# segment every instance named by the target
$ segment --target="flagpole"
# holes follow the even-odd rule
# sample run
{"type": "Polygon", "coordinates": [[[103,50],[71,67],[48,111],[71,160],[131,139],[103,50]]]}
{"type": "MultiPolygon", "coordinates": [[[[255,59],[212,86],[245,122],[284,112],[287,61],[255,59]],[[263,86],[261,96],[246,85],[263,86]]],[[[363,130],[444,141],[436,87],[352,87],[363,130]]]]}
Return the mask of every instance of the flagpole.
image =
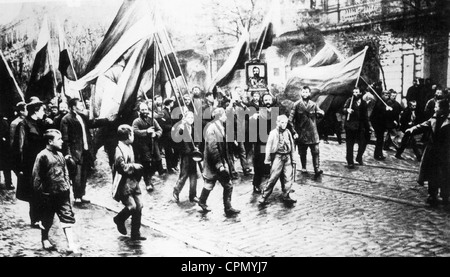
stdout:
{"type": "MultiPolygon", "coordinates": [[[[188,94],[193,98],[190,93],[188,85],[182,70],[178,59],[175,53],[175,51],[169,39],[168,33],[167,32],[165,28],[165,26],[162,26],[163,31],[167,40],[170,49],[174,55],[176,62],[181,74],[183,82],[186,87],[188,94]]],[[[194,104],[193,105],[194,111],[197,116],[198,112],[194,104]]],[[[175,73],[174,76],[175,78],[175,73]]],[[[192,100],[193,102],[193,99],[192,100]]]]}
{"type": "Polygon", "coordinates": [[[267,35],[268,29],[268,24],[265,28],[262,42],[261,47],[258,54],[257,59],[259,60],[261,54],[263,49],[265,39],[267,35]]]}
{"type": "Polygon", "coordinates": [[[362,69],[365,57],[367,49],[368,49],[368,46],[365,46],[364,51],[364,58],[359,70],[358,76],[356,82],[355,87],[359,86],[358,85],[359,78],[361,74],[362,69]]]}
{"type": "MultiPolygon", "coordinates": [[[[55,93],[57,84],[58,83],[56,77],[55,64],[53,60],[51,48],[51,38],[49,33],[49,38],[50,38],[48,42],[48,56],[49,62],[52,67],[53,78],[54,82],[54,86],[53,88],[55,93]]],[[[56,92],[55,95],[56,97],[56,92]]]]}
{"type": "Polygon", "coordinates": [[[155,35],[153,35],[154,47],[153,51],[154,57],[153,71],[152,78],[152,93],[154,96],[155,84],[156,76],[155,78],[156,71],[157,59],[156,61],[157,53],[156,46],[157,48],[156,42],[155,35]]]}
{"type": "MultiPolygon", "coordinates": [[[[168,65],[166,64],[166,60],[164,59],[164,55],[162,52],[162,51],[161,47],[158,47],[158,52],[159,52],[161,57],[164,64],[164,68],[166,72],[169,77],[169,82],[174,93],[174,94],[179,106],[181,107],[181,104],[178,98],[177,93],[178,90],[179,93],[180,91],[180,87],[179,89],[177,82],[176,85],[176,91],[174,86],[171,79],[171,74],[173,74],[174,73],[170,73],[168,65]]],[[[156,39],[156,34],[155,37],[156,39]]],[[[158,41],[157,43],[159,44],[158,41]]]]}
{"type": "Polygon", "coordinates": [[[26,101],[25,100],[23,93],[20,88],[16,80],[15,79],[13,74],[1,50],[0,49],[0,54],[2,59],[9,74],[12,79],[15,86],[18,92],[22,99],[22,101],[26,101]]]}
{"type": "MultiPolygon", "coordinates": [[[[349,107],[351,109],[353,104],[354,96],[355,95],[352,95],[349,107]]],[[[347,122],[350,118],[350,113],[348,113],[347,118],[347,122]]]]}
{"type": "MultiPolygon", "coordinates": [[[[162,58],[166,72],[168,71],[168,67],[165,60],[160,47],[158,47],[159,52],[162,58]]],[[[176,93],[175,92],[175,97],[177,101],[180,108],[181,112],[183,116],[184,118],[185,116],[184,110],[181,107],[180,101],[176,93]]],[[[196,146],[193,139],[192,140],[192,135],[191,137],[191,141],[193,146],[196,147],[196,146]]],[[[186,104],[182,96],[181,98],[182,100],[185,106],[186,106],[186,104]]],[[[169,78],[169,82],[171,83],[172,88],[173,90],[173,87],[171,81],[171,79],[169,78]]],[[[156,34],[158,37],[160,36],[156,34]]],[[[173,68],[171,68],[172,70],[173,72],[173,68]]],[[[169,77],[170,77],[170,75],[169,73],[169,77]]],[[[174,72],[173,73],[174,75],[174,72]]],[[[178,87],[178,84],[177,85],[178,87]]]]}
{"type": "MultiPolygon", "coordinates": [[[[60,49],[59,49],[61,54],[61,49],[62,49],[64,45],[68,45],[63,34],[63,31],[61,27],[60,22],[58,18],[56,18],[57,25],[59,32],[59,37],[60,41],[59,45],[60,49]]],[[[69,64],[72,71],[76,82],[78,80],[77,75],[74,68],[72,58],[67,48],[67,53],[69,60],[69,64]]],[[[86,108],[86,105],[83,98],[82,94],[80,90],[78,90],[81,102],[83,103],[83,107],[86,108]]],[[[61,74],[63,83],[64,91],[66,90],[64,79],[64,74],[61,74]]]]}
{"type": "MultiPolygon", "coordinates": [[[[163,62],[164,60],[164,64],[167,69],[170,69],[169,78],[169,82],[173,74],[174,80],[178,91],[178,93],[179,91],[181,96],[181,90],[176,81],[175,74],[175,72],[170,62],[170,60],[168,61],[164,58],[164,56],[168,56],[164,49],[163,49],[160,47],[157,48],[159,49],[163,62]],[[169,64],[170,65],[167,65],[167,61],[169,64]],[[164,53],[161,52],[164,51],[164,53]]],[[[159,38],[159,34],[156,33],[156,35],[161,42],[162,42],[160,36],[159,38]]],[[[184,105],[186,106],[186,104],[183,97],[181,98],[184,105]]],[[[194,110],[195,112],[195,107],[193,104],[194,110]]]]}
{"type": "Polygon", "coordinates": [[[373,92],[383,104],[387,107],[388,107],[387,103],[384,101],[372,87],[372,86],[367,83],[363,77],[360,77],[367,85],[373,92]]]}
{"type": "MultiPolygon", "coordinates": [[[[355,89],[358,86],[358,82],[360,77],[363,65],[363,63],[362,63],[359,69],[358,76],[356,80],[355,89]]],[[[351,109],[353,104],[354,96],[353,94],[352,96],[349,108],[351,109]]],[[[368,46],[365,46],[364,51],[364,57],[365,59],[365,55],[368,48],[368,46]]],[[[347,122],[350,118],[350,115],[352,114],[348,113],[347,118],[347,122]]],[[[364,58],[363,61],[364,63],[364,58]]]]}

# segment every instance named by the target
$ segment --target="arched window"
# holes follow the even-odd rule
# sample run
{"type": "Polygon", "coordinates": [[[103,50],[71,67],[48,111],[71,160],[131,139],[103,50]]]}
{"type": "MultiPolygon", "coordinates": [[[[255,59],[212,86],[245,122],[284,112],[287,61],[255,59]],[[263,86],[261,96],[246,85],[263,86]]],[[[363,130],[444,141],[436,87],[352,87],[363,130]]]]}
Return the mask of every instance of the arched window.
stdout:
{"type": "Polygon", "coordinates": [[[293,54],[290,60],[290,64],[291,70],[294,68],[304,65],[308,63],[308,59],[304,53],[300,51],[293,54]]]}

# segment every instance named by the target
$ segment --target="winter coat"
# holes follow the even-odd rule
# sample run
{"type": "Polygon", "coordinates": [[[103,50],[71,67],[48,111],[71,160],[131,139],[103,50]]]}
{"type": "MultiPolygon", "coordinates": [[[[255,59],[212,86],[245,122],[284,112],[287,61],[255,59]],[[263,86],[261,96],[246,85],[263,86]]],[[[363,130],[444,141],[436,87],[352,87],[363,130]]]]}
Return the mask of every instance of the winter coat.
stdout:
{"type": "Polygon", "coordinates": [[[28,201],[32,200],[33,192],[32,173],[35,160],[37,156],[46,146],[46,142],[43,137],[43,125],[37,121],[29,117],[28,117],[19,123],[17,127],[19,134],[18,138],[17,151],[19,154],[20,160],[18,168],[19,171],[23,172],[23,176],[17,186],[16,196],[18,200],[28,201]]]}
{"type": "Polygon", "coordinates": [[[205,135],[204,166],[204,170],[203,174],[205,179],[212,180],[218,179],[220,176],[219,168],[223,166],[231,177],[231,158],[229,153],[223,126],[221,126],[222,123],[217,120],[210,123],[207,127],[205,135]]]}
{"type": "Polygon", "coordinates": [[[161,158],[160,150],[158,144],[158,140],[162,134],[162,129],[154,118],[152,124],[150,116],[145,119],[139,117],[134,120],[132,125],[135,137],[134,143],[133,145],[136,161],[141,163],[144,162],[159,161],[163,158],[161,158]],[[150,133],[146,132],[149,127],[154,126],[156,136],[152,138],[150,133]]]}
{"type": "Polygon", "coordinates": [[[441,128],[437,128],[437,119],[434,115],[432,118],[412,128],[412,134],[422,133],[428,130],[430,134],[428,139],[428,143],[424,151],[420,166],[418,182],[428,181],[434,181],[439,183],[448,182],[450,179],[450,119],[449,117],[442,119],[443,121],[441,128]]]}
{"type": "Polygon", "coordinates": [[[289,129],[293,136],[298,135],[297,144],[319,144],[319,136],[317,128],[317,118],[324,116],[324,111],[319,108],[316,103],[310,100],[305,102],[301,99],[294,104],[294,106],[291,111],[289,118],[290,125],[289,129]]]}
{"type": "Polygon", "coordinates": [[[367,105],[365,101],[361,99],[360,105],[358,107],[356,99],[350,100],[353,98],[348,98],[344,105],[343,113],[345,117],[344,129],[348,130],[369,132],[370,126],[368,118],[368,114],[367,105]],[[353,113],[349,116],[347,110],[349,108],[351,101],[352,103],[351,109],[353,109],[353,113]]]}

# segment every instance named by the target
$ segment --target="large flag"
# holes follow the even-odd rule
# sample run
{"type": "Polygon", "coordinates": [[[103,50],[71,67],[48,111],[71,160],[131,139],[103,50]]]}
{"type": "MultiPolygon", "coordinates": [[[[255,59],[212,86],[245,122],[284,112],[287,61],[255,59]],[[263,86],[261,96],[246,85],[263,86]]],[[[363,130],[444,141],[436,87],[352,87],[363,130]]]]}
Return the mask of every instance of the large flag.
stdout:
{"type": "MultiPolygon", "coordinates": [[[[300,99],[300,91],[303,86],[309,86],[312,91],[312,99],[318,103],[322,109],[326,111],[336,96],[347,98],[351,92],[350,87],[359,77],[364,61],[367,48],[350,57],[340,62],[334,64],[321,66],[319,62],[314,62],[314,66],[305,66],[299,67],[293,70],[290,75],[287,82],[285,92],[289,99],[293,101],[300,99]]],[[[317,58],[317,61],[321,61],[325,64],[329,60],[324,56],[317,58]]],[[[330,53],[328,50],[318,54],[328,55],[330,53]]]]}
{"type": "Polygon", "coordinates": [[[74,81],[78,79],[71,60],[66,39],[62,27],[57,20],[58,37],[59,43],[59,64],[58,69],[61,73],[63,85],[61,93],[64,93],[65,96],[71,98],[80,98],[80,91],[71,88],[68,82],[69,80],[74,81]]]}
{"type": "Polygon", "coordinates": [[[50,34],[48,24],[47,17],[45,17],[40,31],[36,48],[36,52],[32,69],[31,74],[26,93],[26,101],[32,96],[37,96],[40,100],[45,101],[50,101],[55,95],[55,91],[54,74],[53,69],[50,63],[51,60],[49,48],[50,46],[50,34]]]}
{"type": "Polygon", "coordinates": [[[77,80],[77,77],[72,64],[69,52],[67,46],[67,44],[64,33],[58,21],[57,26],[58,30],[59,48],[60,52],[59,59],[59,66],[58,68],[61,74],[62,75],[66,78],[73,81],[77,80]]]}
{"type": "Polygon", "coordinates": [[[142,78],[143,67],[145,62],[150,63],[147,57],[148,54],[153,54],[148,50],[153,42],[155,28],[154,17],[147,0],[125,0],[107,32],[102,42],[98,47],[87,66],[86,74],[76,82],[70,82],[71,89],[80,90],[91,84],[91,115],[95,118],[107,118],[111,116],[115,116],[132,110],[142,78]]]}
{"type": "Polygon", "coordinates": [[[330,65],[338,63],[344,60],[346,59],[342,56],[342,55],[336,48],[326,41],[324,46],[305,66],[310,67],[316,67],[330,65]]]}
{"type": "Polygon", "coordinates": [[[233,49],[229,57],[228,58],[216,74],[212,80],[208,88],[208,91],[212,91],[217,86],[221,87],[229,84],[232,80],[236,70],[245,68],[245,63],[248,59],[249,39],[249,35],[248,31],[244,27],[244,31],[239,40],[237,44],[233,49]]]}
{"type": "Polygon", "coordinates": [[[1,97],[0,106],[0,114],[7,117],[11,119],[14,115],[14,108],[17,103],[24,100],[23,94],[14,77],[12,72],[2,52],[0,51],[1,60],[0,61],[0,99],[1,97]]]}

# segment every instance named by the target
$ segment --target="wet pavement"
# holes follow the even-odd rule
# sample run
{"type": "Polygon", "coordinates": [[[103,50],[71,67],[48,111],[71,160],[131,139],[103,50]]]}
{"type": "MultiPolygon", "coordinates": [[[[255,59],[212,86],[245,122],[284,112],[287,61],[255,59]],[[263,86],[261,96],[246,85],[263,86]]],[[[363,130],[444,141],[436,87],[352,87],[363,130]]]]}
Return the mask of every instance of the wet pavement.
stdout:
{"type": "MultiPolygon", "coordinates": [[[[386,161],[373,160],[373,145],[369,145],[364,156],[365,165],[350,169],[345,166],[345,144],[338,145],[334,140],[328,144],[320,143],[321,162],[324,175],[316,180],[312,176],[311,159],[308,152],[308,175],[297,174],[294,186],[295,192],[290,195],[299,202],[289,207],[280,201],[280,185],[276,186],[267,206],[258,206],[258,195],[252,193],[251,176],[241,176],[235,183],[232,202],[234,207],[241,210],[241,214],[229,218],[224,215],[222,200],[222,187],[218,183],[207,200],[212,212],[204,214],[199,207],[188,200],[188,183],[180,194],[180,202],[176,203],[171,194],[178,176],[173,174],[162,177],[155,185],[155,191],[147,193],[141,181],[141,188],[144,193],[143,228],[142,233],[148,237],[148,241],[133,243],[118,233],[111,218],[123,207],[111,198],[111,174],[104,152],[100,150],[97,157],[96,170],[89,180],[87,195],[94,203],[75,208],[77,223],[74,231],[84,256],[146,256],[223,257],[232,256],[243,257],[342,256],[346,257],[361,256],[387,257],[392,256],[450,256],[450,208],[442,206],[430,207],[425,203],[427,187],[416,184],[419,163],[414,159],[411,150],[407,149],[403,155],[405,159],[400,161],[394,157],[395,152],[385,151],[386,161]]],[[[11,196],[3,195],[0,207],[0,256],[64,256],[65,240],[60,228],[53,229],[60,252],[51,253],[41,250],[39,231],[28,226],[27,205],[11,196]]],[[[198,191],[199,196],[203,182],[199,178],[198,191]]],[[[238,172],[240,164],[237,160],[238,172]]]]}

